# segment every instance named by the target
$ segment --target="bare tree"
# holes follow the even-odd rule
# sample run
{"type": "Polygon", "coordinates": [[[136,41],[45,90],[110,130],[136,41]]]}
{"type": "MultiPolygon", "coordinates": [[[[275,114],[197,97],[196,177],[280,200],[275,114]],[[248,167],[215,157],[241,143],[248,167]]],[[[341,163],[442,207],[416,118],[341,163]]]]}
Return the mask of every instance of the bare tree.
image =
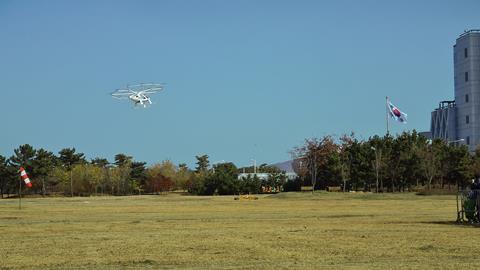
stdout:
{"type": "Polygon", "coordinates": [[[292,155],[296,161],[299,170],[302,174],[308,171],[308,173],[311,177],[312,187],[312,192],[314,192],[320,170],[323,168],[326,168],[328,161],[329,156],[333,154],[338,154],[339,150],[339,146],[336,144],[331,136],[325,136],[320,139],[318,138],[314,138],[306,139],[304,145],[293,148],[292,155]]]}
{"type": "Polygon", "coordinates": [[[353,132],[349,135],[344,134],[340,138],[340,140],[341,144],[339,150],[340,157],[341,173],[343,184],[343,192],[346,192],[346,186],[347,178],[348,180],[351,176],[351,157],[350,148],[354,142],[355,140],[354,134],[353,132]]]}
{"type": "Polygon", "coordinates": [[[294,162],[293,166],[295,171],[302,177],[310,175],[311,179],[312,187],[312,192],[314,192],[315,187],[316,183],[317,169],[317,156],[316,152],[321,142],[316,138],[312,138],[310,139],[306,139],[304,145],[296,147],[291,151],[294,162]]]}
{"type": "Polygon", "coordinates": [[[425,177],[427,179],[428,189],[431,189],[433,179],[439,175],[441,166],[439,157],[440,145],[440,141],[435,140],[430,144],[426,144],[421,147],[416,149],[420,157],[421,163],[421,167],[425,177]]]}

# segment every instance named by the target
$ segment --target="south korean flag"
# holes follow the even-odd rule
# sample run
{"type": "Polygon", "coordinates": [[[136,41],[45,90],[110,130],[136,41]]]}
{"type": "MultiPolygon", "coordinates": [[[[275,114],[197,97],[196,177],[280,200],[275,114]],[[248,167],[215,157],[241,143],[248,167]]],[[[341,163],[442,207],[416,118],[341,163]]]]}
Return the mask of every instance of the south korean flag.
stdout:
{"type": "Polygon", "coordinates": [[[398,122],[406,124],[407,122],[407,114],[401,111],[389,101],[388,100],[387,105],[389,112],[390,117],[398,122]]]}

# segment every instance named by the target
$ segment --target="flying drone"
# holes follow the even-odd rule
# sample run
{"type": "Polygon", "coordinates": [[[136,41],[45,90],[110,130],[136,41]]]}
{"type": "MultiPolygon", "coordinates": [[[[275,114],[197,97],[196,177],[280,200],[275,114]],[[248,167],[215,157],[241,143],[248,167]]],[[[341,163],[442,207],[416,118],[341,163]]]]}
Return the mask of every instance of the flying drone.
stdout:
{"type": "Polygon", "coordinates": [[[118,89],[111,94],[113,98],[120,99],[129,99],[133,102],[135,106],[143,106],[145,109],[147,106],[152,104],[152,102],[149,95],[159,92],[164,89],[164,84],[146,83],[140,83],[142,84],[129,85],[124,89],[118,89]]]}

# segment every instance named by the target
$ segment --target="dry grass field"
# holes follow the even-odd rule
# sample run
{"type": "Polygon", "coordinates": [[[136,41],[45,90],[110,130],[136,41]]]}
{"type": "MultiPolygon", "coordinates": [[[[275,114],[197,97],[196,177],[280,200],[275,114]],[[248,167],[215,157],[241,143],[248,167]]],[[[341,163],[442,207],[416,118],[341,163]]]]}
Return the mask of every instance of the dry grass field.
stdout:
{"type": "Polygon", "coordinates": [[[21,212],[17,208],[18,201],[13,199],[0,200],[0,269],[365,269],[474,269],[480,266],[478,253],[480,242],[480,228],[454,224],[456,207],[454,196],[419,196],[412,194],[379,194],[284,193],[275,195],[263,195],[256,201],[237,201],[231,196],[202,197],[174,195],[161,196],[62,198],[25,198],[21,212]]]}

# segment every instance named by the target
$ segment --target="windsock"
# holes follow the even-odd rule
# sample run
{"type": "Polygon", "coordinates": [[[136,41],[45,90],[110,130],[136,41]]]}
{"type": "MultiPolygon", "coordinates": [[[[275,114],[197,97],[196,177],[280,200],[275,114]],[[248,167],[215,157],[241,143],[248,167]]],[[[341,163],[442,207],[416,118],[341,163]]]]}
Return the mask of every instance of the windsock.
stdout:
{"type": "Polygon", "coordinates": [[[32,184],[24,168],[22,167],[20,167],[20,174],[22,179],[25,183],[26,186],[30,188],[32,187],[32,184]]]}

